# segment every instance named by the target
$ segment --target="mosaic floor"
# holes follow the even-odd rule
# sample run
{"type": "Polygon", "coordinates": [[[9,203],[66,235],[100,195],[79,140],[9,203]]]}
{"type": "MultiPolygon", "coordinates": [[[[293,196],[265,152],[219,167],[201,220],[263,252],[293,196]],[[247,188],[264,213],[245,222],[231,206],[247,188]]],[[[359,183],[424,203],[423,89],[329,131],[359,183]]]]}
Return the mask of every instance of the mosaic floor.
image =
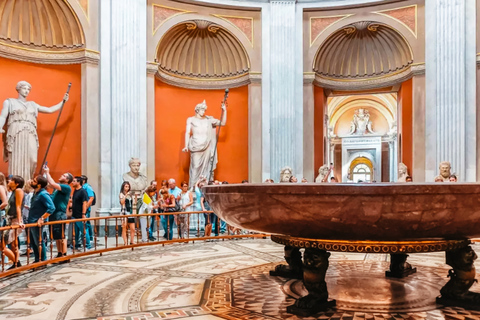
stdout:
{"type": "MultiPolygon", "coordinates": [[[[245,239],[217,242],[206,242],[191,244],[178,244],[122,251],[74,260],[68,264],[52,266],[40,271],[26,272],[15,277],[4,279],[0,282],[0,319],[51,320],[71,319],[134,320],[178,319],[185,318],[192,320],[227,319],[299,319],[286,313],[286,306],[293,304],[295,296],[302,293],[303,287],[302,282],[269,276],[268,271],[283,260],[283,247],[270,241],[245,239]]],[[[384,273],[388,268],[388,256],[380,254],[332,253],[327,279],[330,296],[337,299],[337,308],[307,319],[355,320],[360,319],[409,319],[413,320],[428,319],[480,319],[480,311],[470,311],[459,308],[441,308],[435,304],[435,298],[447,280],[448,268],[444,263],[444,253],[412,254],[408,261],[417,267],[418,272],[406,279],[398,280],[385,279],[384,273]]],[[[480,292],[480,285],[474,284],[473,291],[480,292]]],[[[475,252],[480,253],[480,245],[474,245],[475,252]]]]}

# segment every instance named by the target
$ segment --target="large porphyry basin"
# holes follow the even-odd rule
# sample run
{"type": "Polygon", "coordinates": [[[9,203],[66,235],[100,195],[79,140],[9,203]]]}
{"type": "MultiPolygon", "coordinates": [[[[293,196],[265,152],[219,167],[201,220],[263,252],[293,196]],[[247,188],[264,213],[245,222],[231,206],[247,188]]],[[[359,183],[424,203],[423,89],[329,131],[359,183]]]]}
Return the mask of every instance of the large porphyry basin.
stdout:
{"type": "Polygon", "coordinates": [[[389,241],[435,239],[459,239],[480,237],[480,184],[439,183],[431,184],[407,183],[349,184],[315,184],[244,184],[213,186],[204,187],[203,191],[214,212],[228,223],[237,227],[269,233],[316,239],[368,240],[389,241]]]}

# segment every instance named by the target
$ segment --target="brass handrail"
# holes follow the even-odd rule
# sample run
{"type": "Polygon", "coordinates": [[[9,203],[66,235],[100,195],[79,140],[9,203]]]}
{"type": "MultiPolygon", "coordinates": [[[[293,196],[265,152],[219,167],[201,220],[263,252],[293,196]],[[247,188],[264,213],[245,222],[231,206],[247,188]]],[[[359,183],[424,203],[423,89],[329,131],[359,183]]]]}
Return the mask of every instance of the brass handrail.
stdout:
{"type": "MultiPolygon", "coordinates": [[[[135,250],[133,248],[154,245],[163,245],[174,243],[190,242],[216,239],[221,240],[240,238],[264,238],[270,235],[262,233],[231,234],[231,226],[227,225],[227,235],[220,235],[220,220],[217,216],[216,220],[219,236],[200,236],[201,225],[200,224],[200,215],[215,213],[212,211],[190,211],[188,212],[168,212],[139,214],[119,215],[115,215],[104,217],[96,217],[76,219],[70,219],[43,223],[40,228],[37,223],[24,224],[25,231],[29,231],[32,228],[39,228],[39,242],[45,240],[42,235],[43,226],[48,226],[50,233],[49,239],[50,243],[49,247],[50,256],[47,260],[34,263],[30,263],[30,232],[27,232],[26,238],[27,254],[26,261],[21,261],[24,265],[9,270],[5,270],[6,265],[4,251],[1,252],[0,273],[0,278],[15,274],[30,269],[75,258],[98,254],[102,255],[105,252],[127,249],[135,250]],[[124,226],[123,219],[132,218],[141,218],[146,216],[146,232],[150,231],[150,219],[147,217],[157,217],[155,221],[157,241],[140,242],[138,234],[141,230],[139,228],[140,223],[138,219],[135,222],[135,233],[137,233],[137,243],[129,244],[120,245],[118,239],[123,237],[119,232],[119,218],[121,226],[126,228],[127,244],[133,240],[129,238],[129,225],[124,226]],[[160,231],[162,227],[160,220],[160,216],[177,216],[179,215],[188,215],[187,222],[187,238],[181,238],[178,233],[178,237],[171,240],[160,240],[160,231]],[[67,256],[59,257],[53,257],[53,238],[52,225],[65,224],[72,228],[72,244],[73,252],[68,252],[67,256]],[[83,251],[76,249],[75,223],[82,222],[83,235],[82,239],[83,251]],[[86,222],[92,222],[93,236],[92,249],[86,250],[86,222]],[[198,220],[195,233],[197,237],[190,237],[190,215],[198,215],[198,220]],[[97,248],[99,236],[100,227],[104,227],[104,249],[97,248]],[[114,247],[108,243],[108,239],[115,237],[114,247]],[[114,236],[109,236],[112,232],[112,227],[115,227],[114,236]],[[104,220],[104,226],[99,225],[100,220],[104,220]],[[108,223],[115,220],[115,225],[108,223]]],[[[10,225],[12,226],[0,227],[0,234],[10,230],[21,229],[20,225],[10,225]]],[[[171,231],[169,230],[175,226],[170,226],[170,220],[166,218],[167,228],[164,235],[166,238],[171,231]]],[[[20,232],[17,231],[17,236],[14,242],[19,247],[18,241],[20,232]]],[[[4,246],[5,237],[1,237],[0,241],[2,249],[4,246]]],[[[62,231],[63,238],[67,241],[67,236],[64,232],[63,226],[62,231]]],[[[41,259],[41,247],[39,244],[39,259],[41,259]]],[[[181,232],[177,228],[177,233],[181,232]]],[[[214,231],[212,227],[212,235],[214,231]]]]}

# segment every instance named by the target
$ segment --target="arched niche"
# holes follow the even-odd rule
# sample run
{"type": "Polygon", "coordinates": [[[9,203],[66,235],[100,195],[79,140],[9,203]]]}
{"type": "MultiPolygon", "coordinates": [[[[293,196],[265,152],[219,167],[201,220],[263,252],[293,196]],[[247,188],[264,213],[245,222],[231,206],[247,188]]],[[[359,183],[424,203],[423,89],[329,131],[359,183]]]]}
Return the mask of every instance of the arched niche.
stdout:
{"type": "Polygon", "coordinates": [[[414,71],[414,55],[413,50],[405,36],[390,25],[382,22],[374,21],[357,21],[345,24],[348,18],[339,22],[340,27],[327,35],[320,36],[321,42],[317,49],[311,65],[315,75],[314,84],[326,88],[338,90],[363,90],[396,84],[410,78],[414,71]]]}
{"type": "Polygon", "coordinates": [[[47,64],[72,64],[88,62],[98,62],[99,58],[98,52],[86,49],[87,43],[82,21],[88,21],[85,17],[77,15],[77,10],[68,1],[54,0],[46,2],[41,0],[5,0],[0,3],[0,56],[11,59],[29,62],[47,64]]]}
{"type": "Polygon", "coordinates": [[[239,87],[250,83],[250,61],[247,51],[241,41],[229,30],[221,25],[205,19],[195,19],[183,21],[173,26],[163,35],[158,44],[155,59],[158,65],[157,77],[163,82],[176,86],[195,89],[214,89],[239,87]]]}

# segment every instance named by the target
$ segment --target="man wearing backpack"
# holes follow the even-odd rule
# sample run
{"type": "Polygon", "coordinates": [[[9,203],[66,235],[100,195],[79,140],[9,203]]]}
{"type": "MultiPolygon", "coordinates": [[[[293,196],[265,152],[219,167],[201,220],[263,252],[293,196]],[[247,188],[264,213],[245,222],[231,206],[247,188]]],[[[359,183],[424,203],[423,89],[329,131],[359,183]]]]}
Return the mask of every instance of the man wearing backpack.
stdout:
{"type": "MultiPolygon", "coordinates": [[[[96,203],[96,196],[91,185],[88,184],[88,177],[84,175],[81,176],[82,180],[82,188],[87,192],[88,198],[87,207],[86,218],[90,218],[91,212],[91,207],[95,205],[96,203]]],[[[90,239],[88,240],[93,241],[93,229],[90,221],[86,221],[86,236],[90,239]]]]}

